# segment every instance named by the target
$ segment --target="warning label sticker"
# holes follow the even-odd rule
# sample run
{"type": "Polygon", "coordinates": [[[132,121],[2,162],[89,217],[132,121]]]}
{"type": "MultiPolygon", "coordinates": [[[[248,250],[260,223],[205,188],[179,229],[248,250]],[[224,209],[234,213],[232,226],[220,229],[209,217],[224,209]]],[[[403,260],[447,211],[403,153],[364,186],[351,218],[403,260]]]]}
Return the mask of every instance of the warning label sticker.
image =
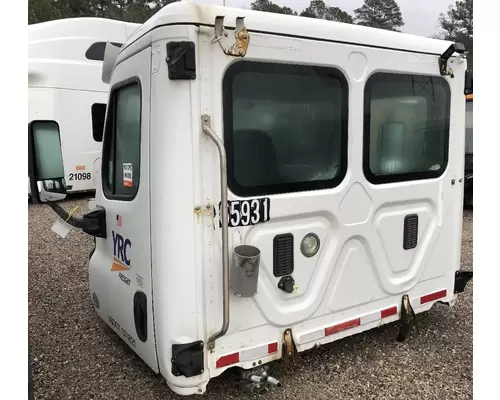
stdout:
{"type": "Polygon", "coordinates": [[[132,175],[132,163],[123,163],[123,185],[126,187],[131,187],[133,186],[132,175]]]}

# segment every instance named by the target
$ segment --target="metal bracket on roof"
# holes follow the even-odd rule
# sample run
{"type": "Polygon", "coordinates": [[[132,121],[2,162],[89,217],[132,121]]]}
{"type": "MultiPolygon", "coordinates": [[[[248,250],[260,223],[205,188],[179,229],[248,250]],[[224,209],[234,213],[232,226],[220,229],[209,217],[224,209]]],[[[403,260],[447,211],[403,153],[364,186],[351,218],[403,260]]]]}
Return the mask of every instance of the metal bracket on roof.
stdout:
{"type": "Polygon", "coordinates": [[[446,51],[442,53],[438,59],[439,69],[441,76],[449,75],[452,78],[454,78],[453,70],[448,66],[448,60],[452,57],[454,53],[458,53],[460,55],[466,54],[465,46],[461,42],[456,42],[449,46],[449,47],[446,51]]]}
{"type": "Polygon", "coordinates": [[[237,17],[234,32],[235,40],[231,45],[223,43],[228,36],[228,32],[224,28],[224,16],[218,16],[215,18],[214,29],[214,36],[212,39],[212,43],[219,43],[223,52],[227,55],[238,57],[245,57],[248,47],[250,38],[249,33],[244,23],[244,17],[237,17]]]}

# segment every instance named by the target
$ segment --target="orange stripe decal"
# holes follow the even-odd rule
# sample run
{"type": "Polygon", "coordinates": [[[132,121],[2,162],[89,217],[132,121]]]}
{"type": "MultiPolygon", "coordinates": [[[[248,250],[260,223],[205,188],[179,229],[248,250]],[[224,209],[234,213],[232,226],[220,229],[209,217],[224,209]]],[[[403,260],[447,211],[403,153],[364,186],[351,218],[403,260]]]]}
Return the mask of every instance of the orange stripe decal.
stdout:
{"type": "Polygon", "coordinates": [[[116,258],[114,258],[112,266],[111,271],[125,271],[130,269],[129,267],[125,265],[116,258]]]}

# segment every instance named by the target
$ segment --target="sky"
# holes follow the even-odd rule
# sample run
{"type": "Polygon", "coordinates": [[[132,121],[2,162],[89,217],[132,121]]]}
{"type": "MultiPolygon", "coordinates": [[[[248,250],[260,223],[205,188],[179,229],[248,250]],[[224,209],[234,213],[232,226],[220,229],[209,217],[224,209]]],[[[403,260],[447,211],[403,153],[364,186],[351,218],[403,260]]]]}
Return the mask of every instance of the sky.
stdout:
{"type": "MultiPolygon", "coordinates": [[[[440,31],[437,23],[440,12],[446,12],[449,6],[456,2],[453,0],[396,0],[401,10],[405,24],[401,29],[403,32],[425,36],[429,36],[440,31]]],[[[330,6],[336,6],[353,15],[353,10],[359,7],[363,4],[364,0],[324,0],[330,6]]],[[[275,0],[274,3],[283,6],[287,6],[299,12],[306,8],[309,4],[309,0],[275,0]]],[[[250,8],[251,0],[226,0],[226,6],[240,8],[250,8]]],[[[222,4],[224,0],[196,0],[200,3],[222,4]]]]}

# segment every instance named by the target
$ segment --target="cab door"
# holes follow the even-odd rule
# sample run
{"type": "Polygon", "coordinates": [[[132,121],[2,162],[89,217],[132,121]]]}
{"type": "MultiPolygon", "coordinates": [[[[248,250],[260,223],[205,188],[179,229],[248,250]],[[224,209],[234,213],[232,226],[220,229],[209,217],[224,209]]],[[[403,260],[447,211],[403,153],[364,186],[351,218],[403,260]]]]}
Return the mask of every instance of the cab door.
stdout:
{"type": "Polygon", "coordinates": [[[152,306],[151,246],[150,229],[149,150],[150,76],[151,48],[147,48],[127,59],[115,67],[110,84],[110,92],[103,143],[101,177],[96,194],[96,204],[106,210],[107,239],[97,239],[95,251],[90,262],[89,275],[90,294],[97,312],[103,319],[153,370],[158,372],[152,306]]]}

